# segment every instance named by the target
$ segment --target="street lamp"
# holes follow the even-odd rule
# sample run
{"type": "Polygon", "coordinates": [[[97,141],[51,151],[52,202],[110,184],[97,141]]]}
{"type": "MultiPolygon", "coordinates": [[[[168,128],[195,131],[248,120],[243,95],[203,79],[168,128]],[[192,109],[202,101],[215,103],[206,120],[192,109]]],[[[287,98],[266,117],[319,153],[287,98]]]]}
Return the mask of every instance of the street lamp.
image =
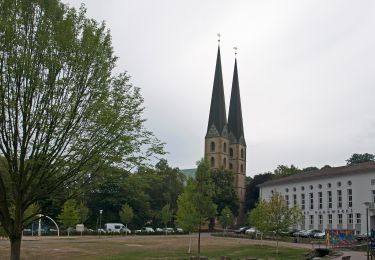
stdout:
{"type": "Polygon", "coordinates": [[[103,211],[104,210],[99,210],[100,215],[99,218],[99,237],[100,239],[101,231],[101,219],[103,211]]]}
{"type": "Polygon", "coordinates": [[[363,203],[366,207],[366,233],[367,231],[366,236],[367,252],[367,260],[371,259],[370,258],[369,249],[369,231],[368,222],[369,212],[369,208],[370,202],[365,202],[363,203]]]}

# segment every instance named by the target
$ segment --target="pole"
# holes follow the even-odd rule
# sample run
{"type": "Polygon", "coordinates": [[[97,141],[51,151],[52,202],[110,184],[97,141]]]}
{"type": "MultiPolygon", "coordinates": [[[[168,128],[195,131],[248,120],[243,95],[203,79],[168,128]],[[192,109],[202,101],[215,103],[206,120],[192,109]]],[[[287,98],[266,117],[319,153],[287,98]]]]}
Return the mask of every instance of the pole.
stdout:
{"type": "Polygon", "coordinates": [[[101,236],[101,219],[103,210],[100,210],[99,223],[99,239],[101,236]]]}
{"type": "Polygon", "coordinates": [[[38,231],[38,236],[41,236],[41,217],[43,216],[39,215],[38,231]]]}
{"type": "Polygon", "coordinates": [[[371,259],[370,258],[369,249],[369,232],[368,221],[369,209],[367,205],[366,210],[366,228],[367,232],[366,236],[367,250],[367,260],[371,259]]]}

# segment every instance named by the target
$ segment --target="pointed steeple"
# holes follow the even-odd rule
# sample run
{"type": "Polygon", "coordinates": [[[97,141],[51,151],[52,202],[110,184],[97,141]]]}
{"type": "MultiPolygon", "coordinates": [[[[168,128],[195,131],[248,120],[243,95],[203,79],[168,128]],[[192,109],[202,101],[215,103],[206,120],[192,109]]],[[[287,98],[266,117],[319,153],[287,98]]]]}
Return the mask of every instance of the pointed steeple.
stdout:
{"type": "Polygon", "coordinates": [[[220,49],[220,45],[218,48],[216,64],[214,80],[213,88],[212,93],[210,111],[207,132],[206,137],[214,125],[219,135],[221,135],[224,128],[227,124],[227,121],[225,105],[224,90],[222,73],[221,60],[220,49]]]}
{"type": "Polygon", "coordinates": [[[242,114],[241,101],[240,95],[238,75],[237,66],[237,59],[235,59],[234,71],[233,78],[230,102],[228,120],[228,130],[229,134],[234,136],[233,137],[237,140],[234,140],[238,143],[242,143],[245,145],[242,114]]]}

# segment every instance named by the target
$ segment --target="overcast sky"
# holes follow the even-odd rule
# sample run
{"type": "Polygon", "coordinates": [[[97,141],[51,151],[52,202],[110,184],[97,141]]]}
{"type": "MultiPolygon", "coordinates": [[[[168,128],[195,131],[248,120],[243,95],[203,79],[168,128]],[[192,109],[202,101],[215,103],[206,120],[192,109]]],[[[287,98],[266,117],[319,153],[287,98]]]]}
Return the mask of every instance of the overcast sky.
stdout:
{"type": "Polygon", "coordinates": [[[151,0],[62,0],[71,6],[78,7],[84,2],[89,17],[106,23],[111,32],[115,54],[119,57],[118,71],[127,71],[132,77],[132,83],[141,88],[145,101],[147,126],[160,139],[166,143],[167,158],[171,166],[183,168],[195,168],[195,162],[204,155],[204,137],[206,133],[213,82],[217,48],[217,33],[221,33],[221,48],[226,104],[228,110],[234,61],[233,45],[238,47],[238,67],[245,135],[247,143],[247,175],[252,176],[257,173],[274,170],[279,164],[293,164],[299,167],[315,166],[321,167],[327,164],[334,166],[344,165],[352,153],[375,153],[375,1],[314,0],[308,1],[297,0],[293,1],[250,1],[188,0],[184,1],[162,0],[155,1],[151,0]]]}

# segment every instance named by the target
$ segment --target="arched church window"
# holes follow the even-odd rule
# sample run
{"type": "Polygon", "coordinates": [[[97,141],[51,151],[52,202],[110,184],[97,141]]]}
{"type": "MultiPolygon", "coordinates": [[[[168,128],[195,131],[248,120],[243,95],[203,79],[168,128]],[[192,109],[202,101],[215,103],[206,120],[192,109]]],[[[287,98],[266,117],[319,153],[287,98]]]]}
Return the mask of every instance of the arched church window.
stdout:
{"type": "Polygon", "coordinates": [[[214,157],[211,157],[211,167],[215,167],[215,161],[214,157]]]}
{"type": "Polygon", "coordinates": [[[233,157],[233,148],[230,148],[230,157],[233,157]]]}
{"type": "Polygon", "coordinates": [[[241,157],[243,160],[244,156],[244,149],[241,149],[241,157]]]}
{"type": "Polygon", "coordinates": [[[229,169],[232,170],[233,168],[233,166],[231,162],[229,165],[229,169]]]}
{"type": "Polygon", "coordinates": [[[211,151],[214,152],[215,150],[215,142],[211,142],[211,151]]]}
{"type": "Polygon", "coordinates": [[[223,161],[223,167],[226,168],[226,158],[224,158],[223,161]]]}
{"type": "Polygon", "coordinates": [[[241,173],[245,172],[244,171],[244,168],[242,163],[241,165],[241,173]]]}
{"type": "Polygon", "coordinates": [[[227,145],[224,141],[223,148],[224,153],[228,152],[227,151],[227,145]]]}

